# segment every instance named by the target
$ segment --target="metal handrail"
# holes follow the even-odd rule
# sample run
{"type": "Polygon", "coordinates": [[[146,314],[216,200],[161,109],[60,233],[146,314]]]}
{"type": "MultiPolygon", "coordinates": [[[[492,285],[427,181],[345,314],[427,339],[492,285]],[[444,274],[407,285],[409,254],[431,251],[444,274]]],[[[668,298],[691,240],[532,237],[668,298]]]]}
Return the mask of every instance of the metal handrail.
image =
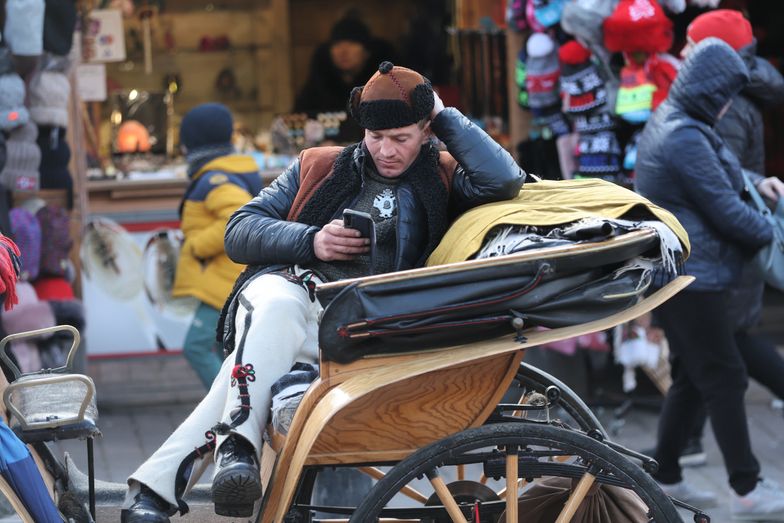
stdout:
{"type": "Polygon", "coordinates": [[[71,372],[77,349],[80,343],[80,334],[78,330],[72,326],[68,325],[58,325],[56,326],[18,333],[8,335],[0,341],[0,359],[12,372],[15,380],[23,376],[47,373],[60,373],[71,372]],[[53,333],[61,331],[67,331],[71,333],[73,337],[73,341],[64,366],[25,374],[16,365],[9,356],[6,350],[6,346],[12,341],[21,339],[25,339],[53,333]]]}

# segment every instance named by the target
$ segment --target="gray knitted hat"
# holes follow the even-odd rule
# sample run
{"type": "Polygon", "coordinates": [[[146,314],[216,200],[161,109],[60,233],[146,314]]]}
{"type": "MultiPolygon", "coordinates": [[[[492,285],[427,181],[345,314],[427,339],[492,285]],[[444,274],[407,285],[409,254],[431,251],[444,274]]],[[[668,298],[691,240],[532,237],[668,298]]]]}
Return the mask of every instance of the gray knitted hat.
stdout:
{"type": "Polygon", "coordinates": [[[534,33],[529,38],[526,44],[527,57],[526,62],[526,87],[529,97],[529,107],[536,109],[560,104],[559,81],[560,68],[559,67],[558,48],[553,40],[546,33],[534,33]]]}
{"type": "Polygon", "coordinates": [[[25,86],[23,81],[19,75],[14,72],[7,72],[4,74],[0,74],[0,130],[10,130],[28,122],[29,118],[28,110],[24,107],[25,91],[25,86]]]}
{"type": "Polygon", "coordinates": [[[6,0],[6,12],[5,25],[3,33],[6,43],[15,56],[37,56],[43,52],[43,32],[45,5],[45,0],[6,0]]]}
{"type": "Polygon", "coordinates": [[[30,116],[37,124],[64,128],[68,126],[68,105],[70,94],[70,85],[67,77],[63,72],[48,70],[44,70],[32,82],[30,86],[30,116]]]}
{"type": "Polygon", "coordinates": [[[35,124],[29,122],[10,133],[6,142],[6,163],[0,174],[0,181],[2,185],[11,190],[26,191],[37,191],[40,185],[39,169],[41,158],[41,153],[37,141],[38,130],[35,124]]]}

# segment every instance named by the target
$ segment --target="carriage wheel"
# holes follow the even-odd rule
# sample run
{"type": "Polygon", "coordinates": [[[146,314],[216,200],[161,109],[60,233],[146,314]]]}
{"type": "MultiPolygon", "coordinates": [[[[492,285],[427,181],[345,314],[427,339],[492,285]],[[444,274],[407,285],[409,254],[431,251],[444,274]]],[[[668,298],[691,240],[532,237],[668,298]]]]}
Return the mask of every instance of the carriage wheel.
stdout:
{"type": "Polygon", "coordinates": [[[546,417],[559,418],[568,425],[587,433],[597,429],[602,436],[607,434],[601,423],[592,411],[574,391],[565,384],[553,376],[531,365],[522,362],[517,372],[516,377],[498,408],[503,413],[503,417],[491,417],[490,422],[497,421],[510,421],[509,416],[516,417],[522,413],[503,409],[504,402],[512,403],[521,403],[539,400],[552,403],[554,408],[548,412],[544,409],[538,411],[524,413],[527,419],[533,418],[540,421],[550,421],[546,417]],[[558,397],[553,397],[547,393],[550,387],[557,387],[558,397]]]}
{"type": "Polygon", "coordinates": [[[525,514],[518,514],[520,500],[525,500],[527,492],[541,482],[561,478],[569,484],[563,499],[556,509],[555,523],[568,522],[591,490],[604,485],[614,488],[620,487],[624,496],[631,496],[639,506],[644,518],[661,523],[678,523],[682,521],[674,506],[649,475],[636,465],[601,442],[585,435],[568,429],[533,423],[500,423],[467,430],[443,439],[418,450],[386,473],[376,484],[353,514],[349,522],[398,521],[429,523],[467,522],[482,523],[515,523],[526,520],[525,514]],[[481,470],[494,480],[490,486],[498,495],[491,496],[474,488],[476,495],[464,481],[452,481],[459,465],[481,470]],[[401,494],[406,489],[414,489],[428,502],[414,501],[401,494]]]}

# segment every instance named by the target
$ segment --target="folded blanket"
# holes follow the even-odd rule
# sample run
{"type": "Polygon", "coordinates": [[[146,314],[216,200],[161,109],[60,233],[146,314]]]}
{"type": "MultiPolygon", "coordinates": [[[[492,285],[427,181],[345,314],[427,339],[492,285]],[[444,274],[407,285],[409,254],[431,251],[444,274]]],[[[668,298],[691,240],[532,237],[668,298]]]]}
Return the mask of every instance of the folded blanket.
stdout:
{"type": "Polygon", "coordinates": [[[428,260],[427,266],[447,264],[470,259],[479,251],[488,234],[496,227],[502,225],[525,225],[547,227],[569,224],[590,218],[600,218],[636,220],[658,220],[667,226],[682,243],[684,258],[688,257],[690,246],[686,231],[671,213],[629,190],[599,179],[583,179],[579,180],[540,181],[535,183],[527,183],[515,199],[480,206],[465,213],[455,221],[428,260]]]}

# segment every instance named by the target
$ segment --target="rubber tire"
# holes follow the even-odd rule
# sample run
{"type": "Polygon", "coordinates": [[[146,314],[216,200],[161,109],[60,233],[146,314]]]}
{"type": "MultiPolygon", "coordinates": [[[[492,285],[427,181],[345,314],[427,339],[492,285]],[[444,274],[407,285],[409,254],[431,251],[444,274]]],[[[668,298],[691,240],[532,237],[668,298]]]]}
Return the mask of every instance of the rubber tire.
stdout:
{"type": "Polygon", "coordinates": [[[388,472],[385,477],[379,480],[350,518],[350,523],[366,523],[378,520],[378,515],[400,489],[416,478],[457,456],[477,448],[510,444],[552,446],[585,458],[627,482],[646,504],[656,523],[683,523],[676,508],[651,477],[641,468],[599,441],[578,432],[562,428],[531,423],[498,423],[467,430],[447,437],[420,449],[399,463],[388,472]]]}

